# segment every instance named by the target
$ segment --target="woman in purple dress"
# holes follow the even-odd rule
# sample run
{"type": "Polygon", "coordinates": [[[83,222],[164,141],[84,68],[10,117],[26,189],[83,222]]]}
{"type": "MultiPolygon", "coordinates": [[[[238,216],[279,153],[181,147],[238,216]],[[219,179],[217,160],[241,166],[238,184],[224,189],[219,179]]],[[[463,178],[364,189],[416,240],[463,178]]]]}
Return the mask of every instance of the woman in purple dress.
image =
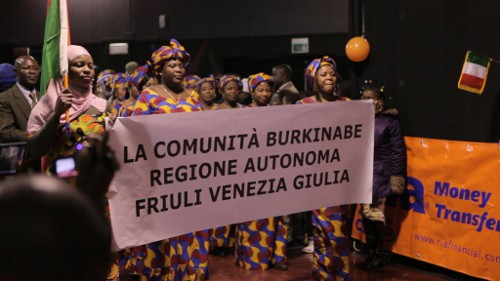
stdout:
{"type": "MultiPolygon", "coordinates": [[[[314,241],[313,264],[312,272],[314,280],[350,280],[349,267],[349,261],[350,249],[349,251],[347,224],[350,206],[346,205],[321,208],[312,211],[313,237],[314,241]]],[[[297,104],[304,104],[343,101],[349,100],[339,94],[337,67],[335,61],[327,56],[313,60],[308,66],[306,70],[306,77],[308,89],[312,90],[312,95],[297,102],[297,104]]]]}
{"type": "MultiPolygon", "coordinates": [[[[288,270],[287,259],[287,226],[282,215],[237,224],[236,229],[236,245],[235,254],[236,264],[247,269],[257,269],[264,270],[272,267],[278,270],[288,270]]],[[[272,77],[264,73],[259,73],[250,76],[248,82],[250,91],[254,100],[250,107],[265,106],[269,104],[272,93],[273,82],[272,77]]]]}
{"type": "MultiPolygon", "coordinates": [[[[121,261],[121,266],[133,274],[142,275],[140,280],[148,280],[161,281],[165,280],[186,281],[202,281],[209,278],[208,255],[210,243],[210,230],[200,230],[145,245],[141,247],[136,247],[124,252],[121,261]]],[[[135,105],[132,115],[168,114],[172,113],[200,111],[198,94],[190,89],[186,90],[183,85],[183,80],[190,57],[181,44],[172,38],[169,46],[163,46],[152,54],[152,59],[154,71],[161,74],[160,84],[144,90],[139,96],[135,105]]]]}

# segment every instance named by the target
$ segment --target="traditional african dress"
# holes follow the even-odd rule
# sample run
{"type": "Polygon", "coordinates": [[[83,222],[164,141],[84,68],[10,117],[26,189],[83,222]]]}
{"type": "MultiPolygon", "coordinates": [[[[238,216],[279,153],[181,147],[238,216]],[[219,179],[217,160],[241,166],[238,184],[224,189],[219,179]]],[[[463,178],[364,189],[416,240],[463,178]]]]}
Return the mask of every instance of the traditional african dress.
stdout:
{"type": "MultiPolygon", "coordinates": [[[[93,135],[102,135],[104,132],[104,125],[106,113],[98,113],[100,114],[93,115],[83,114],[70,122],[69,136],[66,136],[66,130],[64,126],[61,127],[59,137],[53,147],[53,148],[49,154],[49,164],[47,174],[52,175],[56,174],[54,167],[52,165],[54,159],[69,157],[73,157],[77,151],[82,149],[85,144],[86,137],[93,135]]],[[[118,271],[118,266],[113,262],[106,280],[117,280],[119,276],[118,271]]],[[[106,199],[105,206],[106,217],[109,218],[109,207],[106,199]]]]}
{"type": "MultiPolygon", "coordinates": [[[[201,281],[209,278],[208,264],[208,258],[210,243],[210,230],[202,230],[155,242],[125,250],[121,252],[120,262],[120,266],[132,274],[137,274],[142,275],[140,280],[163,281],[201,281]]],[[[193,91],[189,97],[178,102],[171,98],[166,98],[161,96],[150,88],[142,92],[135,105],[132,115],[143,115],[199,111],[198,104],[198,94],[193,91]]]]}
{"type": "MultiPolygon", "coordinates": [[[[211,234],[210,249],[211,252],[217,248],[224,249],[224,250],[231,247],[234,247],[235,242],[234,238],[235,226],[233,225],[225,225],[214,228],[210,230],[211,234]]],[[[217,110],[221,109],[218,103],[217,105],[215,102],[210,110],[217,110]]],[[[200,103],[199,101],[198,106],[201,110],[203,110],[201,101],[200,103]]]]}
{"type": "Polygon", "coordinates": [[[286,245],[287,241],[287,228],[282,216],[240,223],[236,225],[236,238],[235,261],[238,266],[248,269],[259,269],[264,270],[276,265],[286,265],[287,261],[286,253],[287,249],[286,245]]]}
{"type": "Polygon", "coordinates": [[[126,108],[123,112],[123,113],[121,117],[125,117],[130,116],[133,114],[133,111],[135,107],[135,103],[136,102],[132,103],[126,106],[126,108]]]}
{"type": "Polygon", "coordinates": [[[237,224],[236,228],[235,263],[239,266],[248,269],[259,269],[264,270],[277,265],[287,265],[287,244],[288,228],[283,216],[278,216],[237,224]]]}
{"type": "MultiPolygon", "coordinates": [[[[218,104],[216,103],[215,103],[207,110],[216,110],[220,109],[218,104]]],[[[205,111],[205,109],[203,109],[202,101],[201,103],[200,101],[197,105],[197,106],[201,111],[205,111]]]]}
{"type": "MultiPolygon", "coordinates": [[[[337,206],[317,209],[312,211],[312,218],[314,245],[313,262],[312,272],[314,280],[349,280],[349,258],[350,252],[348,240],[348,228],[347,224],[349,212],[349,205],[337,206]]],[[[304,104],[317,103],[316,97],[311,96],[298,101],[297,104],[304,104]]],[[[341,97],[338,101],[344,101],[349,99],[341,97]]]]}
{"type": "Polygon", "coordinates": [[[143,91],[138,98],[137,102],[135,104],[134,109],[131,115],[133,116],[140,115],[160,114],[169,113],[186,112],[197,111],[201,111],[198,105],[199,101],[198,92],[192,91],[189,97],[181,100],[177,103],[174,99],[170,97],[166,98],[161,96],[150,88],[143,91]]]}
{"type": "MultiPolygon", "coordinates": [[[[318,102],[315,97],[316,96],[309,96],[311,97],[307,97],[298,101],[296,104],[303,104],[318,103],[318,102]]],[[[350,99],[346,97],[338,97],[340,98],[336,101],[349,101],[350,99]]]]}
{"type": "Polygon", "coordinates": [[[125,105],[121,102],[117,102],[119,103],[115,103],[113,107],[111,109],[111,114],[112,116],[121,117],[126,117],[131,115],[135,105],[135,103],[129,104],[130,105],[125,105]]]}
{"type": "Polygon", "coordinates": [[[96,134],[101,135],[104,133],[104,120],[107,114],[103,113],[93,115],[83,114],[70,122],[69,136],[66,136],[66,131],[64,126],[60,127],[60,132],[59,137],[53,147],[49,154],[50,161],[48,173],[55,174],[55,172],[51,166],[53,160],[58,158],[73,157],[76,151],[81,149],[80,145],[85,145],[84,139],[90,135],[96,134]]]}
{"type": "Polygon", "coordinates": [[[214,249],[218,248],[223,249],[227,249],[235,246],[235,239],[234,235],[235,231],[235,225],[223,225],[225,226],[220,226],[212,229],[211,244],[211,248],[214,249]]]}
{"type": "Polygon", "coordinates": [[[235,109],[244,108],[248,107],[248,106],[240,104],[241,103],[237,103],[237,106],[234,108],[230,107],[226,107],[223,103],[224,102],[222,102],[218,104],[219,109],[235,109]]]}

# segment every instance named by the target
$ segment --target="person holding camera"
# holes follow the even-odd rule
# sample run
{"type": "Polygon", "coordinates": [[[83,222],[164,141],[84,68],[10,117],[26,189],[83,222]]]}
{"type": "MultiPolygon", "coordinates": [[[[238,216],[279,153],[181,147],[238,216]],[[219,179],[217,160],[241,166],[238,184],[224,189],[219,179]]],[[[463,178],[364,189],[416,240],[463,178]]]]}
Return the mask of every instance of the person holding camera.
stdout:
{"type": "Polygon", "coordinates": [[[25,281],[31,280],[48,281],[60,281],[71,280],[80,281],[109,279],[117,276],[117,267],[110,272],[110,263],[112,263],[111,246],[111,229],[104,211],[103,199],[116,170],[119,166],[114,154],[107,144],[107,133],[102,139],[98,136],[88,138],[90,146],[82,149],[76,158],[76,164],[79,172],[75,180],[76,188],[70,187],[64,180],[44,175],[30,175],[11,179],[0,183],[0,224],[5,226],[0,233],[0,248],[3,252],[0,256],[0,280],[25,281]]]}
{"type": "Polygon", "coordinates": [[[27,127],[28,135],[28,145],[33,157],[38,158],[47,155],[48,161],[43,161],[42,170],[50,174],[55,174],[53,162],[57,159],[71,157],[86,144],[86,138],[92,134],[102,135],[104,131],[104,123],[106,104],[106,100],[98,97],[92,93],[92,85],[94,74],[94,63],[92,57],[86,49],[80,46],[70,45],[68,49],[68,87],[64,88],[62,79],[52,79],[45,94],[33,109],[29,118],[27,127]],[[70,120],[66,121],[66,111],[70,120]]]}

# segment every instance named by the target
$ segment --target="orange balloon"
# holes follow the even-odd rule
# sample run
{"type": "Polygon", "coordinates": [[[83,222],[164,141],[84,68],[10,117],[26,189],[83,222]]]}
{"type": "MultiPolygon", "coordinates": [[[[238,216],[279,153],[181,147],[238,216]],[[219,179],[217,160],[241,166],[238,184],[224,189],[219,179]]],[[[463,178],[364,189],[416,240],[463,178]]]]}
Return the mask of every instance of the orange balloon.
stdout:
{"type": "Polygon", "coordinates": [[[368,57],[370,50],[370,46],[367,40],[363,37],[352,37],[348,42],[346,46],[346,54],[349,59],[354,62],[360,62],[364,60],[368,57]]]}

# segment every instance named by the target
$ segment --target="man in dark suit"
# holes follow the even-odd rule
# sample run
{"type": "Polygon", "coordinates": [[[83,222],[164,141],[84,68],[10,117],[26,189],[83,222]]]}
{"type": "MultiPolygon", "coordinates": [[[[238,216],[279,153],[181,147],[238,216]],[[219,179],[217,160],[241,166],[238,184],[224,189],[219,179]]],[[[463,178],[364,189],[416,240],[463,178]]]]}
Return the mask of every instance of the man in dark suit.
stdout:
{"type": "Polygon", "coordinates": [[[29,116],[32,108],[40,98],[40,93],[36,91],[35,86],[38,81],[40,74],[39,64],[33,57],[24,55],[16,59],[14,67],[14,71],[16,74],[17,83],[12,87],[6,91],[0,94],[0,143],[15,142],[27,140],[26,128],[29,116]]]}
{"type": "Polygon", "coordinates": [[[285,64],[280,64],[273,67],[272,72],[273,79],[275,83],[274,85],[276,94],[284,90],[287,90],[293,93],[294,93],[298,94],[299,92],[298,91],[291,80],[292,78],[292,69],[289,65],[285,64]]]}
{"type": "Polygon", "coordinates": [[[274,93],[271,99],[271,105],[278,105],[283,104],[283,99],[286,92],[290,92],[291,94],[295,94],[299,97],[299,93],[291,80],[292,76],[292,69],[289,65],[285,64],[280,64],[275,66],[272,70],[272,74],[274,82],[274,93]]]}

